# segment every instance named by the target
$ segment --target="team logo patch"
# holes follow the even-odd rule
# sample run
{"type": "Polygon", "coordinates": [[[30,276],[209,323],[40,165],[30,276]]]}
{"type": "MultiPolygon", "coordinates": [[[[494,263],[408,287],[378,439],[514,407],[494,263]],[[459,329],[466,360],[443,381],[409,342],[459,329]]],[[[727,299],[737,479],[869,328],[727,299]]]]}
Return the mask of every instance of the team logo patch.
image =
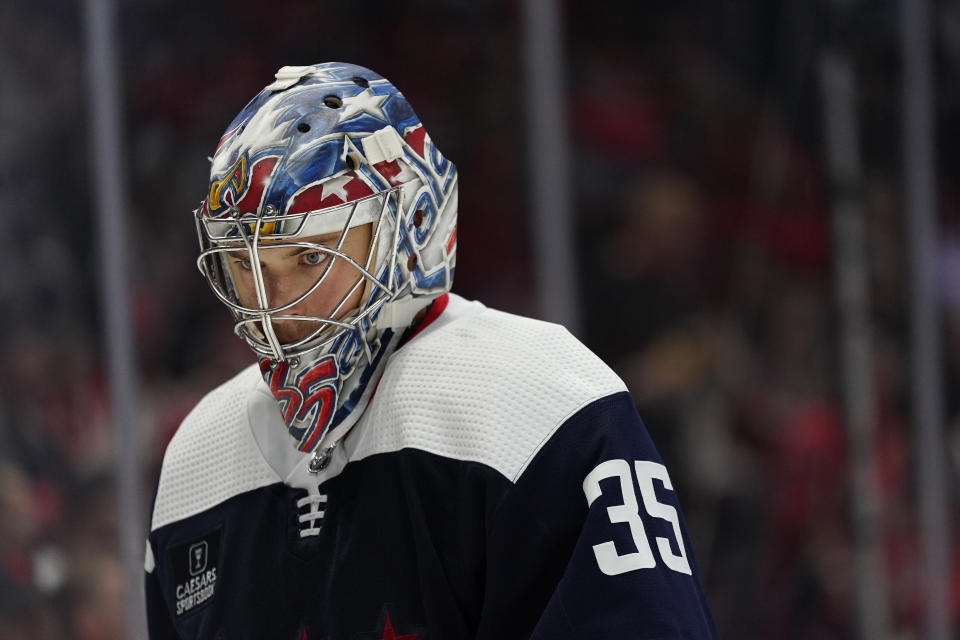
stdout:
{"type": "Polygon", "coordinates": [[[215,594],[218,575],[218,569],[221,528],[219,527],[206,534],[171,547],[169,559],[175,584],[173,596],[170,600],[175,618],[204,608],[212,602],[215,594]]]}

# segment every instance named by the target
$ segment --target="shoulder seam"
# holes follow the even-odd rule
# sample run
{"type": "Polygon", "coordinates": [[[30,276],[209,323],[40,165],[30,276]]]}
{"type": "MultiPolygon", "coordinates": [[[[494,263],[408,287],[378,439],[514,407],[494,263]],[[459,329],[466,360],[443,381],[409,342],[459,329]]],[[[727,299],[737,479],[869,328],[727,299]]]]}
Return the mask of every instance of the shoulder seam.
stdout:
{"type": "Polygon", "coordinates": [[[619,390],[592,397],[584,401],[570,411],[550,429],[533,449],[512,478],[510,478],[511,483],[516,484],[534,458],[536,457],[545,445],[563,425],[567,423],[572,417],[591,404],[598,401],[620,394],[629,392],[622,390],[619,390]]]}

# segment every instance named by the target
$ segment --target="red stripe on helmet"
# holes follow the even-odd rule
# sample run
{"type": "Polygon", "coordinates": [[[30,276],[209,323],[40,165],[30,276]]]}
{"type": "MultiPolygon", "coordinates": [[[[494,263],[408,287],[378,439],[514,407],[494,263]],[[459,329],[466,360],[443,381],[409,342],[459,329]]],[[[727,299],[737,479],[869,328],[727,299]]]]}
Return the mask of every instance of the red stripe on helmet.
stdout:
{"type": "Polygon", "coordinates": [[[426,132],[425,128],[421,125],[419,125],[414,128],[407,131],[404,137],[408,145],[422,158],[424,158],[424,151],[426,132]]]}
{"type": "Polygon", "coordinates": [[[256,162],[251,169],[251,175],[248,184],[247,190],[236,204],[237,209],[242,213],[256,213],[261,204],[268,178],[272,172],[279,159],[275,157],[267,157],[256,162]]]}
{"type": "Polygon", "coordinates": [[[457,236],[457,228],[458,227],[454,226],[451,233],[450,237],[447,242],[446,247],[446,251],[448,255],[451,252],[452,248],[456,242],[457,236]]]}

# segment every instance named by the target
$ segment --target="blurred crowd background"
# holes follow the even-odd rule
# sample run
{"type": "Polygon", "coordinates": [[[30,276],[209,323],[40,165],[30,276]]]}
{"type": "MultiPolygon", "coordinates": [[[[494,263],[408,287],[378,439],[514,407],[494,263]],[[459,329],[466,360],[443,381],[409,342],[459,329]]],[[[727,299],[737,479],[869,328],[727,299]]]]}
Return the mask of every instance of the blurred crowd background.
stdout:
{"type": "MultiPolygon", "coordinates": [[[[719,628],[726,638],[849,638],[855,636],[849,458],[842,409],[829,182],[817,60],[827,46],[841,46],[855,64],[864,184],[858,199],[867,222],[881,518],[885,587],[897,638],[919,638],[925,598],[920,580],[916,472],[909,399],[908,280],[900,137],[901,80],[897,3],[746,0],[562,2],[579,286],[580,337],[626,380],[673,476],[719,628]]],[[[191,214],[207,186],[208,158],[225,125],[282,65],[338,60],[371,66],[400,87],[461,175],[460,247],[455,291],[508,311],[537,316],[528,181],[521,6],[509,0],[223,1],[200,3],[130,0],[119,11],[130,247],[141,408],[141,434],[144,505],[149,505],[165,445],[184,415],[204,393],[253,359],[194,267],[197,245],[191,214]]],[[[0,2],[0,266],[0,358],[0,639],[121,639],[124,587],[119,559],[112,441],[98,285],[98,248],[90,179],[81,3],[58,0],[0,2]]],[[[951,513],[955,513],[960,437],[960,230],[960,2],[936,0],[933,4],[939,223],[938,284],[942,312],[951,513]]],[[[960,564],[954,564],[950,615],[960,619],[960,564]]]]}

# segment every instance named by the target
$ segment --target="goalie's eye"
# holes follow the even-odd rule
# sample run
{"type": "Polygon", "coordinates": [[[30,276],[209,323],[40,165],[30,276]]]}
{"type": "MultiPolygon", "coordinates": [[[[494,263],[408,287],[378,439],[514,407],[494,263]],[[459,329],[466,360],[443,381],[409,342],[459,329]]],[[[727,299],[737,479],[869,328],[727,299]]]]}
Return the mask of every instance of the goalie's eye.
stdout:
{"type": "Polygon", "coordinates": [[[236,263],[243,269],[249,271],[252,269],[252,265],[251,261],[247,258],[241,258],[236,260],[236,263]]]}
{"type": "Polygon", "coordinates": [[[302,259],[305,264],[313,266],[321,264],[325,258],[325,253],[318,251],[312,251],[302,255],[302,259]]]}

